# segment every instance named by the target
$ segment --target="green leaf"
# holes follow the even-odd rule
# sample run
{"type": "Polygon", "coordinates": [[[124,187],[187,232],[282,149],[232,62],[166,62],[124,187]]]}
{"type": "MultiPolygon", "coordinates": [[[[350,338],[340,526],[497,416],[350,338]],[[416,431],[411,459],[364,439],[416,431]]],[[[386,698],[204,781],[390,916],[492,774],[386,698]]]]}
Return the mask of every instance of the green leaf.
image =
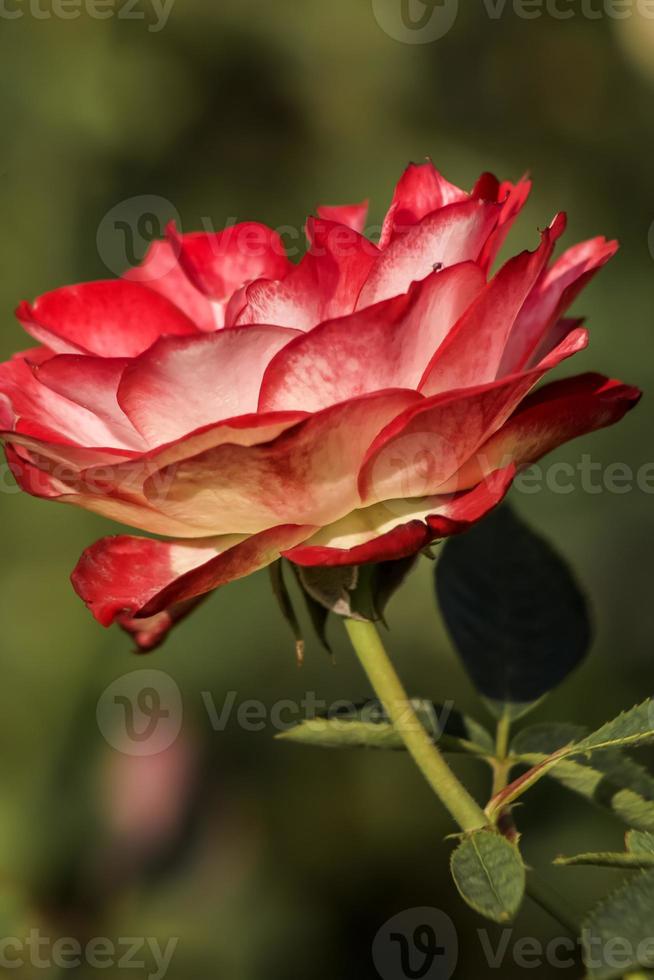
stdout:
{"type": "Polygon", "coordinates": [[[645,854],[654,856],[654,834],[633,830],[627,833],[626,838],[626,842],[627,850],[632,853],[644,855],[645,854]]]}
{"type": "Polygon", "coordinates": [[[524,896],[526,881],[525,867],[517,847],[495,831],[481,830],[466,837],[452,855],[451,870],[456,885],[464,901],[478,913],[495,922],[502,923],[509,921],[517,914],[524,896]]]}
{"type": "Polygon", "coordinates": [[[580,742],[575,748],[575,752],[592,752],[605,748],[615,748],[634,747],[654,741],[654,702],[651,698],[643,703],[623,713],[580,742]]]}
{"type": "MultiPolygon", "coordinates": [[[[328,748],[370,748],[392,750],[404,750],[404,745],[400,736],[390,723],[379,701],[370,700],[340,711],[336,715],[306,719],[276,737],[281,740],[328,748]]],[[[475,720],[453,709],[451,705],[439,705],[429,701],[414,699],[411,704],[429,735],[446,752],[462,752],[480,755],[492,754],[494,747],[491,735],[475,720]]]]}
{"type": "Polygon", "coordinates": [[[599,904],[584,921],[582,936],[584,959],[590,980],[616,980],[633,971],[654,968],[654,942],[652,938],[652,930],[654,902],[654,871],[647,871],[632,878],[622,887],[599,904]]]}
{"type": "Polygon", "coordinates": [[[514,718],[523,713],[564,680],[583,660],[589,647],[591,632],[585,599],[567,565],[551,547],[504,506],[500,508],[466,534],[447,541],[436,571],[437,592],[445,621],[472,681],[499,717],[506,714],[514,718]]]}
{"type": "Polygon", "coordinates": [[[618,852],[598,852],[581,854],[574,856],[560,856],[555,859],[554,864],[561,866],[591,866],[621,869],[641,870],[654,867],[654,854],[637,854],[618,852]]]}
{"type": "MultiPolygon", "coordinates": [[[[490,803],[490,810],[495,811],[500,801],[504,805],[517,799],[528,789],[550,772],[555,772],[565,760],[581,755],[590,756],[600,751],[643,745],[654,740],[654,705],[651,700],[623,713],[593,733],[545,758],[539,757],[529,760],[532,764],[532,768],[504,790],[490,803]]],[[[631,796],[621,801],[625,808],[633,810],[638,814],[638,800],[631,796]]]]}
{"type": "MultiPolygon", "coordinates": [[[[612,749],[593,753],[591,760],[580,758],[563,760],[547,773],[548,777],[603,809],[608,810],[629,826],[645,831],[654,830],[654,779],[646,769],[620,750],[612,749]]],[[[585,730],[572,725],[545,724],[530,727],[519,733],[513,741],[511,751],[516,760],[530,766],[536,765],[571,741],[579,742],[588,735],[585,730]]]]}

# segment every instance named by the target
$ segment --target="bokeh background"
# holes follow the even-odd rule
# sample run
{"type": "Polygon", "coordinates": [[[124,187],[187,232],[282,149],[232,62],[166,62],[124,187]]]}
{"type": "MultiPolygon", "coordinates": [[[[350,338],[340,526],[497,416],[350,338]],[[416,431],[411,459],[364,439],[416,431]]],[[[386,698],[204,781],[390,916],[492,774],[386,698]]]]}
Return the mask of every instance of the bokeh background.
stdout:
{"type": "MultiPolygon", "coordinates": [[[[65,283],[114,275],[158,230],[157,220],[139,221],[142,196],[155,195],[177,215],[184,231],[252,218],[298,228],[316,204],[370,199],[372,221],[380,221],[402,167],[429,154],[451,180],[469,187],[483,169],[514,179],[531,169],[536,188],[511,244],[531,247],[556,209],[570,212],[569,242],[600,233],[621,238],[623,250],[577,305],[590,319],[593,343],[569,370],[599,370],[641,386],[649,397],[620,426],[563,448],[556,457],[574,463],[584,451],[600,463],[624,462],[635,470],[654,459],[652,401],[654,386],[654,209],[652,101],[654,93],[654,19],[583,16],[522,19],[510,7],[493,19],[483,3],[463,4],[449,33],[430,44],[408,44],[384,31],[369,0],[332,0],[328,3],[176,0],[164,26],[147,0],[132,9],[144,19],[118,17],[47,18],[48,2],[7,2],[0,17],[1,355],[27,346],[11,312],[18,302],[65,283]],[[114,224],[122,217],[132,229],[130,240],[114,224]]],[[[420,905],[441,908],[456,921],[461,950],[457,977],[490,977],[476,931],[482,924],[459,900],[448,878],[447,819],[404,756],[323,752],[275,743],[273,725],[246,732],[232,712],[223,731],[215,731],[206,706],[258,699],[269,709],[282,699],[361,697],[370,692],[335,623],[333,663],[314,641],[300,671],[264,573],[231,586],[212,598],[146,661],[135,658],[125,635],[98,627],[74,594],[67,578],[84,546],[116,528],[98,517],[18,495],[3,473],[0,582],[0,936],[25,937],[33,927],[52,936],[137,936],[179,939],[169,979],[277,980],[375,978],[371,942],[389,916],[420,905]],[[185,714],[180,738],[163,754],[137,759],[116,751],[97,726],[96,703],[111,681],[143,668],[165,671],[179,687],[185,714]]],[[[515,505],[567,555],[591,597],[598,627],[588,663],[532,717],[597,724],[652,693],[654,642],[654,496],[641,492],[587,494],[578,488],[571,494],[512,495],[515,505]]],[[[426,560],[390,607],[389,645],[412,692],[479,710],[434,607],[431,565],[426,560]]],[[[540,788],[519,812],[525,854],[574,899],[589,906],[614,880],[610,872],[546,870],[556,853],[619,846],[622,828],[559,790],[540,788]]],[[[555,922],[527,903],[515,926],[514,937],[560,935],[555,922]]],[[[481,793],[488,789],[486,776],[470,761],[459,769],[481,793]]],[[[582,975],[578,967],[532,969],[533,978],[582,975]]],[[[500,975],[523,976],[509,958],[500,975]]],[[[86,966],[75,973],[84,980],[98,973],[86,966]]]]}

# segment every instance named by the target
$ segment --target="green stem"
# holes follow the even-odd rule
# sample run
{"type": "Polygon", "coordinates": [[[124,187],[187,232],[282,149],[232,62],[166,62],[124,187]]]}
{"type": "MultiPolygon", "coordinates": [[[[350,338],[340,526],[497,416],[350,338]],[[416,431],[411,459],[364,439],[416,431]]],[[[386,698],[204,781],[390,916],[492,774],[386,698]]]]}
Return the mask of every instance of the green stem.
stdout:
{"type": "MultiPolygon", "coordinates": [[[[411,756],[433,790],[462,830],[469,832],[491,826],[487,815],[456,777],[428,735],[417,716],[373,623],[346,619],[345,626],[353,646],[377,696],[411,756]]],[[[576,914],[566,907],[566,900],[532,872],[528,875],[527,894],[545,911],[576,936],[581,935],[576,914]]],[[[501,722],[498,734],[498,747],[502,757],[508,748],[509,727],[501,722]]]]}
{"type": "Polygon", "coordinates": [[[353,646],[368,677],[387,714],[411,756],[433,790],[463,831],[474,831],[490,825],[489,820],[482,809],[454,774],[428,735],[418,718],[382,643],[374,623],[347,619],[345,625],[353,646]]]}
{"type": "MultiPolygon", "coordinates": [[[[512,763],[509,757],[509,747],[511,727],[511,719],[507,710],[497,722],[495,748],[495,757],[492,761],[493,781],[491,795],[491,801],[504,790],[508,783],[512,767],[512,763]]],[[[508,839],[515,842],[520,838],[509,806],[498,813],[497,818],[497,829],[508,839]]]]}

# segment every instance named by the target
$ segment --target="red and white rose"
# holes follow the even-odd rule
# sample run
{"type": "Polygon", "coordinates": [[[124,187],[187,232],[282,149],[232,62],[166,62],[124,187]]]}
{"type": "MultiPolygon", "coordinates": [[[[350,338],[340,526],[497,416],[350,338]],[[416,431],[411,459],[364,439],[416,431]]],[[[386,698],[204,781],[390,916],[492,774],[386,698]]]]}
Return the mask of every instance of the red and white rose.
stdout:
{"type": "Polygon", "coordinates": [[[639,399],[639,390],[592,373],[534,388],[547,372],[588,344],[583,321],[563,318],[566,310],[591,277],[616,252],[616,243],[596,238],[551,258],[566,221],[560,214],[542,234],[539,247],[511,259],[491,278],[490,269],[530,190],[529,182],[502,183],[484,174],[470,193],[451,185],[429,164],[411,165],[399,181],[377,245],[364,236],[366,205],[325,208],[307,222],[309,249],[297,266],[289,261],[279,235],[263,225],[246,222],[217,234],[179,234],[173,227],[124,278],[65,287],[20,305],[16,315],[39,345],[0,366],[0,425],[9,463],[20,486],[33,495],[80,506],[166,539],[123,536],[102,539],[84,553],[72,576],[77,591],[103,626],[117,621],[150,649],[202,596],[283,556],[301,565],[348,565],[407,557],[433,540],[464,530],[501,501],[517,471],[567,440],[618,421],[639,399]]]}

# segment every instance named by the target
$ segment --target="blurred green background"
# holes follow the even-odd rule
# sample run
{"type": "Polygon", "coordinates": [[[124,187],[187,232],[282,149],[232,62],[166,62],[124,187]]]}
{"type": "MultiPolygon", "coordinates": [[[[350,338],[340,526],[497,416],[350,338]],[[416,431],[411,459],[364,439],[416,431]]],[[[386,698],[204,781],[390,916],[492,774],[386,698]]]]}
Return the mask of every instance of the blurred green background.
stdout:
{"type": "MultiPolygon", "coordinates": [[[[11,313],[17,302],[66,283],[119,273],[121,245],[105,216],[131,199],[154,194],[170,202],[184,231],[251,218],[298,228],[315,205],[371,199],[372,220],[380,221],[402,167],[429,154],[451,180],[469,187],[483,169],[514,179],[531,169],[536,188],[511,245],[531,248],[556,209],[569,211],[568,243],[600,233],[621,238],[623,249],[577,305],[590,319],[592,345],[567,371],[597,369],[652,391],[654,384],[654,259],[647,241],[654,215],[652,99],[654,92],[654,21],[633,16],[522,19],[510,7],[494,20],[481,3],[464,3],[449,34],[430,44],[404,44],[382,30],[370,0],[331,0],[327,3],[177,0],[162,30],[148,1],[133,9],[144,17],[47,17],[48,5],[7,0],[0,18],[2,249],[0,280],[2,358],[28,345],[11,313]]],[[[457,978],[490,976],[476,931],[483,923],[463,906],[449,880],[444,835],[452,829],[421,779],[402,755],[327,753],[274,743],[272,726],[246,732],[233,714],[223,732],[213,731],[206,701],[260,699],[266,707],[312,692],[328,701],[369,695],[366,682],[334,625],[335,664],[313,643],[301,671],[263,573],[216,594],[147,661],[134,658],[125,635],[98,627],[74,594],[67,578],[84,546],[116,528],[95,516],[15,494],[5,474],[2,487],[1,650],[0,936],[25,937],[33,927],[55,936],[137,936],[179,939],[169,979],[273,980],[375,978],[371,941],[387,919],[403,909],[435,905],[456,920],[461,950],[457,978]],[[164,755],[134,760],[110,747],[96,723],[96,702],[113,679],[142,668],[166,671],[179,686],[185,710],[181,737],[164,755]]],[[[556,495],[545,489],[536,495],[512,494],[514,504],[570,558],[593,600],[598,633],[590,661],[532,717],[597,724],[652,692],[654,641],[653,496],[641,492],[556,495]]],[[[390,607],[390,646],[411,691],[474,709],[475,699],[439,622],[426,560],[390,607]]],[[[527,860],[545,866],[559,853],[620,845],[621,827],[560,791],[540,788],[519,812],[527,860]]],[[[574,462],[586,451],[599,463],[624,462],[636,470],[654,458],[652,407],[649,397],[620,426],[562,448],[556,458],[574,462]]],[[[569,895],[588,905],[614,881],[611,873],[583,870],[547,872],[569,895]]],[[[556,937],[561,927],[527,904],[513,936],[556,937]]],[[[482,793],[488,789],[485,774],[468,762],[460,769],[482,793]]],[[[546,966],[528,971],[535,979],[581,973],[546,966]]],[[[151,230],[140,225],[134,242],[137,255],[151,230]]],[[[521,976],[526,971],[506,961],[501,976],[521,976]]],[[[98,974],[88,966],[74,974],[85,979],[98,974]]]]}

